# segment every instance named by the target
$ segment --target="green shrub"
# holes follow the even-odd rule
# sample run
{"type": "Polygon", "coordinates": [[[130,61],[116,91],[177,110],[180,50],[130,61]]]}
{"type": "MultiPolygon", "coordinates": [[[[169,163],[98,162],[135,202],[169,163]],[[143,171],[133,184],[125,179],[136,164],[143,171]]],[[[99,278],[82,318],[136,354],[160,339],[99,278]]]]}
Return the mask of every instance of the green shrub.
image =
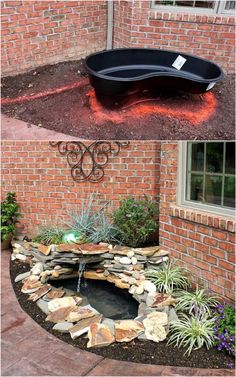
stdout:
{"type": "Polygon", "coordinates": [[[181,288],[186,289],[190,285],[185,270],[177,266],[174,266],[172,261],[162,264],[158,270],[148,270],[145,274],[146,278],[152,282],[156,285],[158,291],[164,293],[171,294],[175,288],[181,288]]]}
{"type": "Polygon", "coordinates": [[[2,203],[1,201],[1,241],[8,239],[9,235],[14,235],[16,228],[16,223],[18,223],[18,220],[21,216],[20,210],[16,200],[16,194],[12,192],[8,192],[6,198],[2,203]]]}
{"type": "Polygon", "coordinates": [[[39,231],[39,234],[33,238],[33,241],[47,245],[54,244],[59,244],[63,243],[63,237],[66,231],[67,230],[54,226],[48,227],[44,226],[46,227],[42,227],[39,231]]]}
{"type": "Polygon", "coordinates": [[[157,230],[158,226],[156,219],[157,213],[158,213],[157,204],[148,200],[146,197],[142,200],[138,200],[134,198],[130,197],[125,199],[120,202],[120,207],[114,211],[113,215],[113,219],[115,224],[120,231],[121,237],[122,242],[128,246],[135,247],[140,247],[145,245],[149,240],[151,235],[157,230]]]}
{"type": "Polygon", "coordinates": [[[206,316],[191,316],[189,317],[182,313],[179,316],[178,320],[170,322],[170,337],[167,344],[173,344],[178,347],[187,347],[185,354],[188,353],[189,356],[193,349],[194,350],[198,349],[205,345],[208,349],[213,346],[213,336],[214,318],[209,318],[206,316]]]}
{"type": "Polygon", "coordinates": [[[216,297],[209,296],[205,290],[203,289],[199,289],[198,286],[194,292],[190,292],[182,290],[177,291],[174,295],[178,298],[178,302],[176,306],[176,310],[187,312],[190,314],[199,314],[197,313],[207,314],[210,316],[212,309],[218,302],[216,298],[216,297]]]}

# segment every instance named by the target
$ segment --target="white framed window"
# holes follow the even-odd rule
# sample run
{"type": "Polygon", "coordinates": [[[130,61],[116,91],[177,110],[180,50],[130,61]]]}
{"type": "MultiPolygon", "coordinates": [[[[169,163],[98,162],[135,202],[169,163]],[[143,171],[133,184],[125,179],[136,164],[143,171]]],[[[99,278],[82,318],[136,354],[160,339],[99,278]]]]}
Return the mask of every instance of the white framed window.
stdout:
{"type": "Polygon", "coordinates": [[[234,216],[235,210],[235,142],[231,141],[222,141],[194,142],[179,142],[178,184],[178,204],[197,209],[200,209],[204,211],[227,215],[234,216]]]}
{"type": "Polygon", "coordinates": [[[195,1],[188,0],[184,1],[174,0],[152,0],[152,7],[165,11],[173,12],[177,12],[182,11],[191,13],[216,14],[226,14],[235,15],[236,3],[235,1],[221,0],[210,1],[210,0],[203,1],[199,1],[195,0],[195,1]]]}

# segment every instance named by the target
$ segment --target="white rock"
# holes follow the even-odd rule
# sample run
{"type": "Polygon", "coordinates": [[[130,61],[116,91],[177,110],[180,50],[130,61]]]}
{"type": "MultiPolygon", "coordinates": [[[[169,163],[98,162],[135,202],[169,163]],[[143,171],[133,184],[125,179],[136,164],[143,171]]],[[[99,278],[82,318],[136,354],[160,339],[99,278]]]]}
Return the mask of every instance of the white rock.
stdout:
{"type": "Polygon", "coordinates": [[[137,288],[136,290],[136,294],[140,294],[139,295],[143,294],[144,290],[144,284],[140,284],[137,288]]]}
{"type": "Polygon", "coordinates": [[[113,248],[112,244],[111,243],[108,247],[109,250],[112,250],[113,248]]]}
{"type": "Polygon", "coordinates": [[[130,258],[126,257],[121,257],[119,260],[120,263],[126,265],[128,265],[132,263],[130,258]]]}
{"type": "Polygon", "coordinates": [[[132,277],[136,279],[137,280],[139,280],[141,275],[140,274],[138,271],[134,271],[132,275],[132,277]]]}
{"type": "Polygon", "coordinates": [[[27,257],[24,255],[19,253],[18,254],[17,253],[15,257],[17,257],[15,258],[22,261],[26,261],[27,257]]]}
{"type": "Polygon", "coordinates": [[[144,318],[143,324],[145,328],[145,334],[147,338],[147,339],[151,340],[155,342],[159,342],[164,340],[165,339],[166,339],[167,334],[164,327],[165,326],[159,325],[155,322],[157,321],[147,318],[145,320],[144,318]]]}
{"type": "Polygon", "coordinates": [[[62,267],[60,265],[56,265],[54,268],[54,270],[60,270],[62,267]]]}
{"type": "Polygon", "coordinates": [[[120,261],[120,257],[115,256],[114,259],[114,260],[119,262],[120,261]]]}
{"type": "Polygon", "coordinates": [[[131,260],[132,264],[134,265],[138,264],[136,263],[138,262],[136,257],[132,257],[131,260]]]}
{"type": "Polygon", "coordinates": [[[129,283],[129,281],[130,277],[127,275],[125,275],[121,278],[122,282],[129,283]]]}
{"type": "Polygon", "coordinates": [[[129,288],[129,292],[130,294],[134,294],[136,291],[137,287],[134,285],[129,288]]]}
{"type": "Polygon", "coordinates": [[[43,269],[43,264],[39,262],[40,263],[37,263],[32,267],[31,272],[33,275],[40,275],[42,273],[44,268],[43,269]]]}
{"type": "Polygon", "coordinates": [[[22,273],[16,276],[15,281],[16,282],[17,282],[21,281],[29,276],[30,276],[30,271],[24,273],[22,273]]]}
{"type": "Polygon", "coordinates": [[[54,325],[52,329],[63,333],[69,333],[69,331],[74,325],[73,323],[67,322],[66,321],[64,322],[58,323],[54,325]]]}
{"type": "Polygon", "coordinates": [[[131,277],[128,278],[128,282],[130,285],[134,285],[138,282],[137,281],[135,278],[131,277]]]}
{"type": "Polygon", "coordinates": [[[49,311],[52,312],[60,308],[65,307],[72,306],[72,307],[82,302],[82,298],[81,298],[77,296],[73,296],[75,297],[69,297],[57,298],[50,301],[49,300],[48,307],[49,311]]]}
{"type": "Polygon", "coordinates": [[[11,259],[13,262],[16,258],[15,255],[11,254],[11,259]]]}
{"type": "Polygon", "coordinates": [[[134,251],[130,250],[127,254],[127,257],[131,258],[135,255],[134,251]]]}
{"type": "Polygon", "coordinates": [[[144,288],[147,292],[151,293],[156,292],[156,288],[155,284],[150,281],[146,280],[144,283],[144,288]]]}
{"type": "Polygon", "coordinates": [[[155,323],[159,325],[164,326],[168,324],[168,317],[167,313],[163,312],[154,311],[150,313],[147,316],[148,319],[155,321],[155,323]]]}

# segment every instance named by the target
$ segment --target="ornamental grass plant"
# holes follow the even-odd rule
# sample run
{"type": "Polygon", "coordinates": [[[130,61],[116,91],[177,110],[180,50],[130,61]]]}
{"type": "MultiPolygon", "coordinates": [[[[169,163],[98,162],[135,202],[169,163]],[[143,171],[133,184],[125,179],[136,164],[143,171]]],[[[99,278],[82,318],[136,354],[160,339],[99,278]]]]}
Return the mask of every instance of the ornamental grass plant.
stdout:
{"type": "Polygon", "coordinates": [[[182,268],[174,265],[174,261],[170,261],[162,264],[157,270],[148,270],[145,274],[146,278],[156,285],[158,291],[164,293],[169,294],[173,294],[174,289],[179,288],[187,289],[190,285],[188,278],[186,275],[186,271],[182,268]]]}
{"type": "Polygon", "coordinates": [[[177,321],[170,322],[170,335],[168,343],[178,347],[185,347],[186,349],[185,355],[186,354],[190,355],[191,352],[200,348],[205,345],[207,349],[212,347],[214,343],[213,338],[214,318],[209,318],[208,316],[200,314],[196,316],[191,315],[190,317],[184,313],[180,313],[177,321]]]}
{"type": "Polygon", "coordinates": [[[212,310],[212,308],[216,306],[218,302],[217,298],[213,296],[209,296],[206,290],[204,289],[200,289],[197,287],[194,292],[191,292],[183,290],[179,290],[175,292],[175,296],[178,300],[178,302],[176,306],[176,310],[185,312],[189,314],[205,313],[209,315],[210,317],[212,310]]]}

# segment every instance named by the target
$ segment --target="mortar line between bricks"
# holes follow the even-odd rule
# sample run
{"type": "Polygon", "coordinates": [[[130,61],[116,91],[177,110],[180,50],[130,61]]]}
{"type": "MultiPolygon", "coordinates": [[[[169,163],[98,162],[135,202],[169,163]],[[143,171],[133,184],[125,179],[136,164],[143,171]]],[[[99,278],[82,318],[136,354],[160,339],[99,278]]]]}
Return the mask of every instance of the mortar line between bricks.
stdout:
{"type": "Polygon", "coordinates": [[[87,373],[83,375],[85,376],[89,376],[90,374],[89,373],[95,369],[99,364],[105,360],[104,356],[101,361],[100,359],[93,367],[92,367],[87,371],[89,372],[85,372],[87,373]]]}

